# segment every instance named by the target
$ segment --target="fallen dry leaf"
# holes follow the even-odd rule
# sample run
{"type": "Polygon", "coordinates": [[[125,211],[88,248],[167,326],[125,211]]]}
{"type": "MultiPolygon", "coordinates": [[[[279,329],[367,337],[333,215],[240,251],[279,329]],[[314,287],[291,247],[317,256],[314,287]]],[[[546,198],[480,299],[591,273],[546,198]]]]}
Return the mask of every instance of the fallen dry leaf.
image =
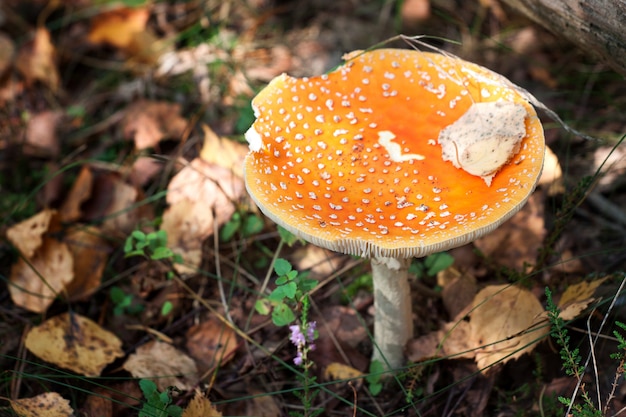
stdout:
{"type": "Polygon", "coordinates": [[[83,404],[81,410],[84,414],[84,416],[111,417],[119,416],[130,407],[138,407],[140,403],[140,398],[142,398],[142,393],[136,380],[128,379],[120,383],[106,384],[106,386],[100,386],[93,389],[83,404]]]}
{"type": "Polygon", "coordinates": [[[204,395],[200,391],[196,391],[193,399],[189,403],[183,412],[181,417],[221,417],[222,415],[212,404],[210,400],[204,395]]]}
{"type": "Polygon", "coordinates": [[[69,401],[65,399],[59,394],[55,392],[47,392],[34,397],[14,400],[10,400],[11,407],[15,413],[22,417],[74,417],[74,411],[71,407],[69,401]]]}
{"type": "Polygon", "coordinates": [[[284,415],[276,400],[276,396],[274,395],[268,394],[258,390],[250,390],[249,400],[246,401],[246,416],[273,417],[280,417],[284,415]]]}
{"type": "Polygon", "coordinates": [[[168,343],[157,341],[151,341],[137,348],[136,353],[130,355],[122,367],[129,372],[136,378],[144,378],[153,379],[161,391],[165,391],[170,386],[175,386],[183,391],[192,389],[198,378],[198,372],[195,363],[191,358],[168,343]]]}
{"type": "Polygon", "coordinates": [[[132,48],[136,37],[142,32],[146,30],[146,25],[148,21],[150,13],[148,7],[142,7],[130,8],[123,7],[99,14],[92,19],[88,40],[95,44],[107,44],[122,49],[127,49],[132,48]]]}
{"type": "Polygon", "coordinates": [[[159,40],[155,33],[147,24],[150,13],[148,7],[137,7],[131,8],[121,7],[114,10],[107,11],[93,18],[92,24],[88,38],[91,43],[98,44],[106,44],[117,48],[134,62],[152,64],[156,64],[160,56],[171,49],[171,42],[164,40],[159,40]]]}
{"type": "Polygon", "coordinates": [[[521,271],[527,266],[535,263],[539,250],[543,244],[546,233],[544,217],[544,207],[543,198],[539,193],[534,193],[522,209],[510,219],[496,229],[485,236],[474,241],[474,245],[485,255],[498,264],[521,271]]]}
{"type": "Polygon", "coordinates": [[[85,376],[95,377],[100,375],[103,369],[117,358],[123,356],[122,343],[114,334],[102,328],[92,320],[74,313],[64,313],[47,320],[40,325],[31,329],[26,336],[25,343],[26,348],[39,358],[63,368],[85,376]]]}
{"type": "Polygon", "coordinates": [[[56,133],[57,127],[63,116],[62,111],[48,111],[50,110],[32,115],[28,121],[25,138],[24,147],[25,154],[30,156],[45,157],[58,157],[60,150],[60,145],[58,137],[56,133]]]}
{"type": "Polygon", "coordinates": [[[40,81],[49,87],[52,91],[57,91],[59,87],[60,79],[56,65],[56,51],[51,41],[50,34],[46,28],[41,27],[36,30],[33,41],[29,42],[22,47],[19,52],[15,62],[16,67],[24,77],[28,85],[32,84],[36,81],[40,81]]]}
{"type": "Polygon", "coordinates": [[[338,380],[349,380],[358,378],[363,377],[363,373],[356,369],[343,363],[333,362],[328,365],[325,369],[323,373],[323,379],[327,381],[338,380]]]}
{"type": "MultiPolygon", "coordinates": [[[[81,218],[88,223],[102,221],[101,229],[103,234],[110,234],[114,236],[126,235],[135,228],[142,217],[149,217],[149,206],[143,205],[134,207],[143,197],[137,188],[125,182],[120,173],[112,170],[97,170],[93,168],[93,182],[89,198],[81,204],[79,209],[82,214],[81,218]]],[[[82,197],[85,195],[78,192],[82,197]]]]}
{"type": "Polygon", "coordinates": [[[560,310],[559,317],[565,320],[572,320],[579,316],[594,300],[595,302],[594,294],[598,287],[608,279],[608,277],[607,277],[589,282],[583,282],[569,286],[562,295],[557,306],[560,310]]]}
{"type": "Polygon", "coordinates": [[[243,180],[235,175],[229,170],[209,163],[197,157],[187,166],[182,169],[170,182],[166,199],[170,206],[164,211],[161,229],[166,231],[168,236],[168,247],[182,256],[185,264],[174,265],[180,273],[196,273],[196,268],[200,266],[202,243],[206,238],[213,234],[214,230],[229,220],[235,211],[234,202],[242,196],[244,191],[243,180]]]}
{"type": "Polygon", "coordinates": [[[81,205],[90,198],[94,180],[93,172],[89,166],[83,166],[59,210],[62,221],[67,222],[72,222],[78,220],[82,215],[81,205]]]}
{"type": "Polygon", "coordinates": [[[43,242],[43,236],[48,230],[52,219],[56,212],[54,209],[45,209],[37,214],[9,228],[6,233],[8,239],[20,252],[23,256],[29,259],[33,257],[37,249],[40,248],[43,242]]]}
{"type": "Polygon", "coordinates": [[[51,238],[44,238],[42,245],[28,261],[21,258],[12,266],[9,289],[12,299],[15,304],[32,312],[41,313],[45,312],[64,288],[74,277],[73,266],[73,258],[66,244],[51,238]]]}
{"type": "Polygon", "coordinates": [[[200,364],[201,372],[205,372],[210,369],[219,366],[223,366],[233,358],[238,346],[238,342],[236,334],[232,329],[216,318],[212,317],[207,320],[199,324],[193,326],[187,331],[186,338],[186,347],[191,356],[200,364]]]}
{"type": "Polygon", "coordinates": [[[158,101],[139,100],[128,107],[122,125],[124,137],[134,140],[136,149],[141,150],[157,146],[160,141],[166,139],[172,139],[179,140],[182,138],[188,123],[184,118],[180,116],[180,104],[158,101]]]}
{"type": "Polygon", "coordinates": [[[203,147],[200,153],[200,158],[205,161],[216,165],[222,167],[235,173],[238,177],[243,178],[243,164],[245,157],[249,151],[249,146],[218,136],[208,125],[202,125],[204,136],[204,142],[203,147]]]}
{"type": "Polygon", "coordinates": [[[535,295],[528,290],[509,285],[498,285],[485,287],[475,296],[470,310],[460,313],[455,320],[444,324],[441,329],[409,342],[406,356],[412,361],[420,361],[430,357],[473,358],[476,362],[479,369],[485,372],[495,363],[505,363],[533,350],[536,345],[548,334],[549,328],[545,322],[544,310],[535,295]],[[467,313],[470,320],[463,320],[467,313]]]}
{"type": "Polygon", "coordinates": [[[12,65],[15,48],[13,42],[9,36],[4,33],[0,32],[0,80],[7,69],[12,65]]]}
{"type": "Polygon", "coordinates": [[[148,183],[153,178],[163,170],[163,162],[151,157],[140,156],[140,157],[136,159],[132,166],[129,176],[129,180],[131,184],[138,188],[142,187],[148,183]]]}
{"type": "Polygon", "coordinates": [[[475,297],[472,310],[470,314],[471,340],[476,347],[480,347],[476,352],[476,361],[479,369],[486,370],[494,364],[499,363],[505,363],[512,359],[516,359],[525,353],[531,352],[534,348],[549,332],[549,326],[541,324],[544,310],[536,296],[528,290],[510,285],[499,285],[485,287],[475,297]]]}
{"type": "Polygon", "coordinates": [[[83,301],[90,297],[100,287],[102,274],[106,265],[111,249],[106,240],[103,238],[99,229],[92,226],[83,226],[79,225],[71,228],[66,234],[65,241],[74,259],[74,279],[65,286],[69,301],[83,301]]]}

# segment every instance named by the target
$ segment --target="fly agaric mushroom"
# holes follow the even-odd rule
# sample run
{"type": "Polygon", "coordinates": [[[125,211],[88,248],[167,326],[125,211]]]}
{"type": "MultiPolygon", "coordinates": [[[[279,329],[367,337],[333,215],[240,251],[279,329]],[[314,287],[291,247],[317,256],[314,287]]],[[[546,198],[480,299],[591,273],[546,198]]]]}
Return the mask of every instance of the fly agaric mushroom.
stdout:
{"type": "Polygon", "coordinates": [[[421,257],[468,243],[490,232],[518,211],[529,197],[541,172],[545,147],[542,126],[526,95],[501,76],[477,65],[453,57],[411,50],[382,49],[349,54],[345,63],[332,72],[321,76],[297,79],[284,74],[274,79],[252,100],[256,120],[245,135],[251,150],[245,160],[245,182],[251,197],[268,217],[296,235],[317,245],[335,251],[372,258],[375,314],[373,359],[381,360],[390,368],[402,366],[404,345],[414,335],[408,269],[412,257],[421,257]]]}

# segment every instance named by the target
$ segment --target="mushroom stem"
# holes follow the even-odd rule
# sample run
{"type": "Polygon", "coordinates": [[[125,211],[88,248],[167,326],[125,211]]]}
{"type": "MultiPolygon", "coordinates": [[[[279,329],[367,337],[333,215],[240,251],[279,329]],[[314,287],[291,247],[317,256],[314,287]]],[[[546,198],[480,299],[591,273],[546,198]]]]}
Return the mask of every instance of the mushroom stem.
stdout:
{"type": "Polygon", "coordinates": [[[372,359],[381,361],[387,369],[396,369],[403,365],[404,359],[404,349],[407,341],[413,337],[413,324],[410,286],[408,279],[408,269],[412,259],[378,257],[372,259],[372,270],[374,293],[375,319],[374,326],[374,334],[375,344],[372,359]]]}

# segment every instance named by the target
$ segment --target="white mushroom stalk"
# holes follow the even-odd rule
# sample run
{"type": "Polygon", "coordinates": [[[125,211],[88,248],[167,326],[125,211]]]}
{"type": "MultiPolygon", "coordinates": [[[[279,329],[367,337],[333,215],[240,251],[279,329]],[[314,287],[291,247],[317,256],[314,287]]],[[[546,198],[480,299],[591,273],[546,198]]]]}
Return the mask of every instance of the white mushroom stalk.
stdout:
{"type": "Polygon", "coordinates": [[[313,244],[339,252],[372,258],[375,309],[373,357],[395,370],[404,363],[404,345],[414,335],[408,269],[412,257],[421,257],[465,244],[491,231],[518,211],[530,195],[541,172],[545,147],[541,123],[526,98],[501,77],[484,68],[452,57],[410,50],[381,49],[355,55],[338,69],[322,76],[298,79],[283,75],[276,78],[252,100],[257,120],[245,135],[251,146],[244,164],[246,185],[251,197],[270,219],[313,244]]]}

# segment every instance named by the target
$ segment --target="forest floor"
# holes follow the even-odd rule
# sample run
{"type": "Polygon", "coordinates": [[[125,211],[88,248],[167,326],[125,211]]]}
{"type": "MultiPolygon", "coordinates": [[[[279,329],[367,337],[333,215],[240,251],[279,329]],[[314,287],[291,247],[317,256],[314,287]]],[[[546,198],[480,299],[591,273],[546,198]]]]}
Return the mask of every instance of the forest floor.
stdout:
{"type": "Polygon", "coordinates": [[[626,301],[626,150],[622,143],[626,130],[626,82],[606,65],[495,1],[414,0],[386,1],[190,0],[186,1],[6,0],[0,4],[0,270],[3,289],[0,293],[0,415],[109,417],[114,416],[342,416],[506,416],[521,415],[564,416],[567,408],[557,397],[573,398],[573,415],[616,415],[626,407],[624,373],[626,301]],[[401,33],[420,41],[392,40],[384,46],[444,51],[496,71],[528,91],[575,129],[597,139],[590,140],[573,134],[540,110],[548,151],[542,179],[525,208],[495,231],[465,246],[412,263],[411,274],[415,336],[406,347],[407,365],[388,374],[370,360],[372,352],[373,295],[370,262],[315,247],[278,228],[253,205],[244,186],[242,166],[248,147],[243,134],[256,119],[249,102],[273,78],[283,73],[299,77],[320,75],[341,64],[344,53],[370,48],[401,33]],[[305,364],[296,364],[293,322],[305,331],[312,320],[318,327],[299,347],[305,364]],[[286,281],[295,283],[297,292],[272,299],[268,295],[286,281]],[[482,335],[452,336],[469,319],[482,335]],[[528,324],[501,333],[512,322],[498,318],[510,315],[528,324]],[[541,328],[528,339],[520,337],[532,328],[541,328]],[[447,337],[463,346],[454,351],[447,337]],[[553,317],[559,308],[563,322],[553,317]]]}

